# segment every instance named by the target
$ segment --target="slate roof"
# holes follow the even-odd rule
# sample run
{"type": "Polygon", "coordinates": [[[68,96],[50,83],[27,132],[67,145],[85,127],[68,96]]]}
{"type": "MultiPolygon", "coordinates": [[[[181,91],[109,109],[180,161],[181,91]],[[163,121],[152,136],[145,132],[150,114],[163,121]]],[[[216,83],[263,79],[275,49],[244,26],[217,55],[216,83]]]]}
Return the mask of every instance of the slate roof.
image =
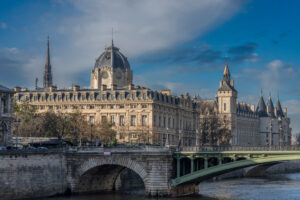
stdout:
{"type": "Polygon", "coordinates": [[[276,108],[276,116],[279,117],[284,117],[284,114],[282,109],[281,104],[279,100],[279,98],[276,103],[275,110],[276,108]]]}
{"type": "Polygon", "coordinates": [[[119,50],[119,48],[115,47],[112,41],[112,45],[104,49],[106,50],[97,58],[94,68],[99,68],[103,66],[108,66],[114,68],[114,69],[119,68],[124,71],[125,70],[131,68],[127,59],[119,50]]]}
{"type": "Polygon", "coordinates": [[[272,103],[271,95],[268,100],[267,107],[267,112],[269,117],[275,117],[274,108],[273,101],[272,103]]]}
{"type": "Polygon", "coordinates": [[[263,96],[261,96],[258,103],[256,111],[258,113],[259,117],[267,117],[268,115],[266,111],[266,106],[264,101],[263,96]]]}
{"type": "Polygon", "coordinates": [[[13,90],[6,87],[2,85],[0,85],[0,91],[3,92],[15,92],[13,90]]]}
{"type": "Polygon", "coordinates": [[[237,91],[234,89],[235,88],[231,86],[229,82],[225,81],[223,81],[223,85],[217,90],[220,91],[237,91]]]}

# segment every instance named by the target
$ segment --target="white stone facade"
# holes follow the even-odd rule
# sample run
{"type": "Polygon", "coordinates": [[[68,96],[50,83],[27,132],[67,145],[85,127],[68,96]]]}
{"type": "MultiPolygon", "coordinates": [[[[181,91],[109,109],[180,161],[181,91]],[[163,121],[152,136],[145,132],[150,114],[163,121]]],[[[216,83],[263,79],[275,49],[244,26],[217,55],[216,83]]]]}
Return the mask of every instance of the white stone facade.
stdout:
{"type": "Polygon", "coordinates": [[[15,99],[19,102],[27,99],[41,112],[52,110],[56,112],[72,112],[77,108],[90,120],[101,121],[106,119],[112,122],[117,133],[118,142],[135,142],[165,145],[171,145],[194,146],[200,144],[200,119],[211,112],[216,112],[219,117],[230,119],[229,127],[231,131],[231,144],[238,146],[290,145],[291,135],[290,122],[286,110],[283,113],[279,100],[275,109],[271,100],[266,108],[262,96],[257,109],[252,105],[237,101],[238,92],[234,89],[234,81],[230,79],[230,73],[227,63],[215,100],[203,100],[196,98],[191,98],[189,94],[177,96],[171,94],[170,90],[156,91],[140,86],[134,86],[132,83],[132,72],[126,57],[112,44],[110,47],[106,48],[96,61],[94,68],[91,73],[91,87],[87,89],[75,86],[71,89],[58,89],[54,86],[32,90],[16,87],[15,99]],[[272,108],[275,112],[271,112],[272,108]]]}

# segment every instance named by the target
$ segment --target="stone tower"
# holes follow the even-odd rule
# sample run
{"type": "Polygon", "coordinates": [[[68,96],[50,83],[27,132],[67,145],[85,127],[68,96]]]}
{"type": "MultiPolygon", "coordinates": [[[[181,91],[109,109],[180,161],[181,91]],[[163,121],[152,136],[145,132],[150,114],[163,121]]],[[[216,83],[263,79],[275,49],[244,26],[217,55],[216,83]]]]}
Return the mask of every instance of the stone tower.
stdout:
{"type": "Polygon", "coordinates": [[[43,81],[43,86],[44,88],[48,88],[53,85],[52,78],[51,64],[50,59],[50,51],[49,38],[48,36],[47,47],[46,61],[45,65],[43,81]]]}
{"type": "Polygon", "coordinates": [[[112,88],[122,88],[127,87],[132,84],[132,72],[128,61],[126,57],[120,52],[118,48],[114,46],[113,39],[111,46],[107,47],[104,52],[100,55],[96,61],[94,68],[91,74],[91,89],[112,88]]]}
{"type": "Polygon", "coordinates": [[[220,87],[218,90],[217,96],[218,98],[218,112],[221,114],[236,114],[237,94],[237,92],[234,87],[234,81],[230,79],[230,73],[229,68],[227,62],[226,63],[223,75],[223,80],[220,81],[220,87]]]}
{"type": "Polygon", "coordinates": [[[237,110],[237,92],[234,87],[234,82],[235,81],[231,80],[230,73],[227,61],[226,62],[226,63],[223,75],[223,80],[220,81],[220,86],[217,93],[218,111],[220,115],[220,117],[226,118],[228,121],[228,127],[231,131],[232,135],[231,144],[234,145],[237,143],[237,133],[236,129],[237,117],[236,118],[237,110]]]}

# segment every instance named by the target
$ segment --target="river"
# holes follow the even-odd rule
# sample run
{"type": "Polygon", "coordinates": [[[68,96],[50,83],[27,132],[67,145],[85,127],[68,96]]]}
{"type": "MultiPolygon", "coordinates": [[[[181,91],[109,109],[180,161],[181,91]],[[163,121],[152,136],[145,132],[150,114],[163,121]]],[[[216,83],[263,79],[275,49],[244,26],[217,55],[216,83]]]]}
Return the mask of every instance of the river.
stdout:
{"type": "MultiPolygon", "coordinates": [[[[162,198],[165,200],[175,199],[186,200],[278,200],[300,200],[300,173],[294,173],[292,174],[281,174],[270,176],[263,178],[250,178],[228,179],[223,180],[219,181],[212,181],[204,182],[199,185],[200,192],[199,196],[176,198],[162,198]]],[[[59,197],[45,198],[40,200],[149,200],[142,195],[142,191],[137,191],[130,194],[118,193],[108,193],[89,195],[83,195],[67,197],[59,197]]]]}

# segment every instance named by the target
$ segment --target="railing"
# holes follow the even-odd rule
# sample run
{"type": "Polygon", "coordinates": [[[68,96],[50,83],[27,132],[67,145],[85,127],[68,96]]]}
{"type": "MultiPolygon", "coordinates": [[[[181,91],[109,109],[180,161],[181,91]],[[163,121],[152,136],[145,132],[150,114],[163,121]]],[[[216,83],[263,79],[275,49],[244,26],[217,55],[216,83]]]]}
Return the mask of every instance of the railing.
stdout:
{"type": "Polygon", "coordinates": [[[177,150],[182,151],[201,152],[213,152],[232,151],[300,151],[300,146],[281,146],[283,147],[277,146],[268,147],[266,146],[201,146],[197,147],[182,147],[177,150]]]}

